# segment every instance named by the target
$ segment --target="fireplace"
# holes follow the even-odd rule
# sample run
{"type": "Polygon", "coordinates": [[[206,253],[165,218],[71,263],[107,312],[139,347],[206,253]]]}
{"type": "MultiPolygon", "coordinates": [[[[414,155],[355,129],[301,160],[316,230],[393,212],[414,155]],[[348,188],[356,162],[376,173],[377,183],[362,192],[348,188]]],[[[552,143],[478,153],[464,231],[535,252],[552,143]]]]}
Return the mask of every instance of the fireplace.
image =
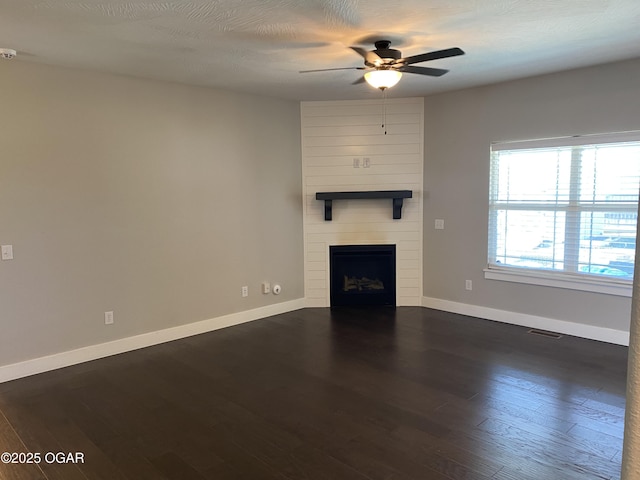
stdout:
{"type": "Polygon", "coordinates": [[[343,246],[330,246],[330,301],[331,307],[346,306],[396,306],[396,245],[345,245],[343,246]]]}

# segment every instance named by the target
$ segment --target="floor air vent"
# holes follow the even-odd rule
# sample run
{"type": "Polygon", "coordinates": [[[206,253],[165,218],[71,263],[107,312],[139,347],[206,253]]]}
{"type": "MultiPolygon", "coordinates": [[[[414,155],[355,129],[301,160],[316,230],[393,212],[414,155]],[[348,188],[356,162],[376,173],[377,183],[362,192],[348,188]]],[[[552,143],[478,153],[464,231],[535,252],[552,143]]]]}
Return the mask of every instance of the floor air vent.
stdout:
{"type": "Polygon", "coordinates": [[[562,338],[562,335],[559,334],[554,332],[545,331],[537,329],[530,329],[527,333],[537,335],[549,338],[558,339],[562,338]]]}

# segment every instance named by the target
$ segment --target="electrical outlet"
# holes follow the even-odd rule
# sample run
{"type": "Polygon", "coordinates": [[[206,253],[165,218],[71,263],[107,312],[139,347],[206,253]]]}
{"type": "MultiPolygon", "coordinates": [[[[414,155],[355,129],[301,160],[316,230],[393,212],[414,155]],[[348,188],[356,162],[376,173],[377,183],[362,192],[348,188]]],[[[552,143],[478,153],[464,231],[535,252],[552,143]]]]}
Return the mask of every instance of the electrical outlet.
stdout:
{"type": "Polygon", "coordinates": [[[353,160],[353,168],[360,168],[360,158],[356,157],[354,157],[353,160]]]}
{"type": "Polygon", "coordinates": [[[262,293],[265,294],[269,294],[271,291],[271,286],[269,282],[263,282],[262,287],[262,293]]]}
{"type": "Polygon", "coordinates": [[[465,289],[471,291],[473,286],[472,285],[472,280],[465,280],[465,289]]]}
{"type": "Polygon", "coordinates": [[[104,319],[105,325],[110,325],[114,323],[114,312],[112,311],[108,311],[104,313],[104,319]]]}
{"type": "Polygon", "coordinates": [[[249,291],[248,286],[242,286],[241,291],[242,298],[243,297],[248,297],[249,295],[249,291]]]}
{"type": "Polygon", "coordinates": [[[1,248],[1,259],[4,260],[13,260],[13,250],[12,245],[2,245],[1,248]]]}
{"type": "Polygon", "coordinates": [[[444,229],[444,219],[435,219],[435,229],[442,230],[444,229]]]}

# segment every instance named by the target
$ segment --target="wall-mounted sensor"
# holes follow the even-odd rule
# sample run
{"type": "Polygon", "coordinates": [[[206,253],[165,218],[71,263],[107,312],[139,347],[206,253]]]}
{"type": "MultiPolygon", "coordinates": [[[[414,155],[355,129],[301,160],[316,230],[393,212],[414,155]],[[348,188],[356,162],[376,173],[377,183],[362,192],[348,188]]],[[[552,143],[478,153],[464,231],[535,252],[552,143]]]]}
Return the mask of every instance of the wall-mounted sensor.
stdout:
{"type": "Polygon", "coordinates": [[[0,58],[9,60],[14,58],[17,54],[16,50],[5,48],[0,48],[0,58]]]}

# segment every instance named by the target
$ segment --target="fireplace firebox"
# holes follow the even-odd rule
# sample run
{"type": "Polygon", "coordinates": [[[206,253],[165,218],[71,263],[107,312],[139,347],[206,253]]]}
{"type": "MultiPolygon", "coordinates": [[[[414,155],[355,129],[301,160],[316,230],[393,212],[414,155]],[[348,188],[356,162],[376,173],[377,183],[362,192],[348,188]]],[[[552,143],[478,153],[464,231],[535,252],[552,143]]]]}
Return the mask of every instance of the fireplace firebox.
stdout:
{"type": "Polygon", "coordinates": [[[331,307],[347,306],[396,306],[396,245],[341,245],[339,246],[330,246],[330,301],[331,307]]]}

